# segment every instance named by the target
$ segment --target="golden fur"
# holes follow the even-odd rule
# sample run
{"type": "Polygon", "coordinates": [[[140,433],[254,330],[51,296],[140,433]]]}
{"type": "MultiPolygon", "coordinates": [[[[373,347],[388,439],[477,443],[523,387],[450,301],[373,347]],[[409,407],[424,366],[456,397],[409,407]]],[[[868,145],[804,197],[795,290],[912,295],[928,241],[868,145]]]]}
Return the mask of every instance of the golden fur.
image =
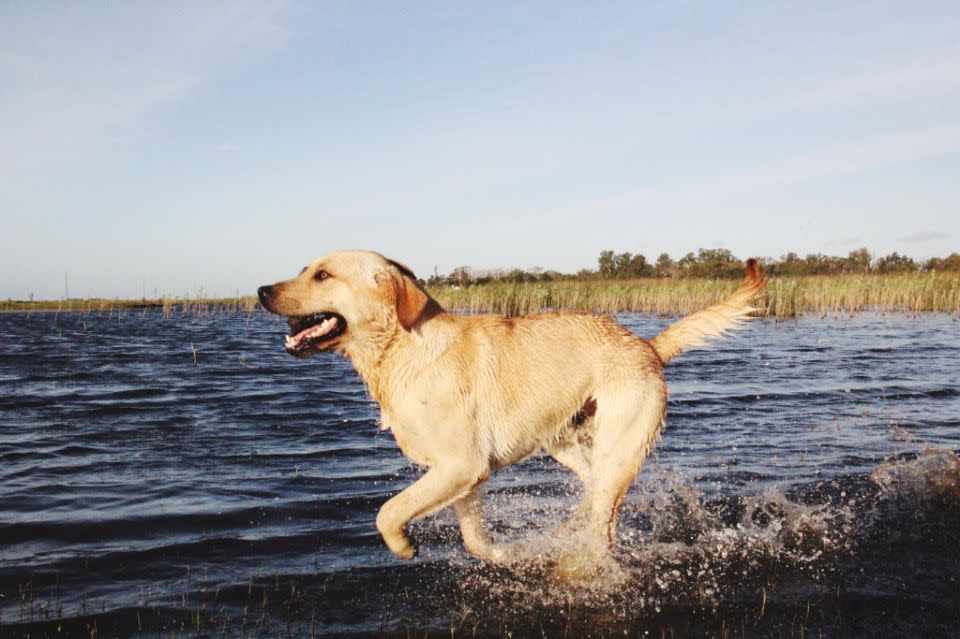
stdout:
{"type": "Polygon", "coordinates": [[[381,408],[382,426],[392,431],[404,455],[429,470],[415,483],[385,503],[377,517],[377,526],[390,550],[402,558],[412,558],[416,552],[404,530],[407,523],[452,504],[461,526],[465,545],[469,552],[488,560],[502,560],[503,552],[491,542],[481,522],[480,485],[493,471],[544,450],[575,472],[586,486],[581,513],[598,540],[613,541],[617,510],[660,430],[668,398],[662,365],[680,352],[734,328],[753,310],[749,304],[762,290],[763,280],[755,261],[749,261],[744,285],[725,301],[680,320],[649,341],[636,336],[609,317],[566,312],[512,318],[488,315],[458,316],[445,312],[418,283],[409,269],[374,252],[340,251],[314,260],[298,277],[260,289],[261,300],[269,311],[295,318],[321,313],[337,313],[346,327],[343,333],[310,350],[333,350],[348,357],[381,408]]]}

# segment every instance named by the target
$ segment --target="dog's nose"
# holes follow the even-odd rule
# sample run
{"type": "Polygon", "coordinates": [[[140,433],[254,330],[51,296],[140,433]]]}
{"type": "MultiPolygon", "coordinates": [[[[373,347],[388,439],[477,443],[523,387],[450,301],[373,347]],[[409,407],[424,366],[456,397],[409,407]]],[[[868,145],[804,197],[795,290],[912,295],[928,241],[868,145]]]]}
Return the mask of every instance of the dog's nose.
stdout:
{"type": "Polygon", "coordinates": [[[273,295],[273,290],[272,286],[262,286],[258,288],[258,297],[261,303],[264,307],[269,309],[269,303],[273,295]]]}

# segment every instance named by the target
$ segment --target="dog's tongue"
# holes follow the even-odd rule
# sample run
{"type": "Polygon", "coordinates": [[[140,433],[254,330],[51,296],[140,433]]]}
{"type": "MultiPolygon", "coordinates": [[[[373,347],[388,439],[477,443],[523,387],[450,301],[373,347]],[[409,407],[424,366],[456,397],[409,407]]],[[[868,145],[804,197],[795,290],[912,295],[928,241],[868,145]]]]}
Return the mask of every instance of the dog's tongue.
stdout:
{"type": "Polygon", "coordinates": [[[336,327],[338,320],[334,317],[329,317],[321,323],[306,329],[292,336],[289,335],[285,336],[285,346],[288,348],[294,348],[306,340],[320,337],[328,333],[336,327]]]}

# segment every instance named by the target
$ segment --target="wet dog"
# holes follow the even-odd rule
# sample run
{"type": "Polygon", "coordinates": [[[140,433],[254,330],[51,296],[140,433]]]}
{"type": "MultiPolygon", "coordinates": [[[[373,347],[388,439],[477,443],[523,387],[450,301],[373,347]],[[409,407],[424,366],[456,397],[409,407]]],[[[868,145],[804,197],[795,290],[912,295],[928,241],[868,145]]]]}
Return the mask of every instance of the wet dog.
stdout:
{"type": "Polygon", "coordinates": [[[543,450],[576,473],[585,486],[582,514],[591,535],[604,545],[614,540],[617,514],[625,495],[661,430],[668,396],[662,368],[674,356],[736,327],[754,310],[750,304],[762,291],[763,279],[757,262],[749,260],[743,285],[724,301],[679,320],[649,341],[635,335],[609,317],[573,312],[556,312],[522,317],[458,316],[446,312],[419,284],[408,268],[375,252],[341,251],[316,259],[293,278],[257,290],[265,309],[287,317],[290,330],[284,347],[293,356],[306,357],[327,349],[347,356],[380,406],[383,427],[392,431],[403,454],[429,470],[415,483],[385,503],[375,521],[389,549],[401,558],[412,559],[416,552],[405,531],[406,523],[453,505],[467,551],[491,562],[503,559],[503,550],[491,542],[481,518],[481,485],[491,472],[543,450]]]}

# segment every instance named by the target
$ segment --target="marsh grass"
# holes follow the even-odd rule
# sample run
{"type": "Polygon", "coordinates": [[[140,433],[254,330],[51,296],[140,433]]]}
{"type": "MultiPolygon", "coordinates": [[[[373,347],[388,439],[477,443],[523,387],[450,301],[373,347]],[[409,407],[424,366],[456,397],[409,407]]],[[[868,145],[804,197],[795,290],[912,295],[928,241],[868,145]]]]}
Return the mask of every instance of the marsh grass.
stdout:
{"type": "Polygon", "coordinates": [[[136,313],[143,315],[154,309],[160,310],[165,318],[190,315],[197,316],[215,316],[219,314],[233,314],[242,313],[250,315],[259,309],[259,303],[253,295],[229,298],[164,298],[153,300],[87,299],[79,299],[44,301],[26,301],[14,300],[0,301],[0,312],[17,312],[29,314],[35,312],[71,312],[86,315],[122,315],[136,313]]]}
{"type": "MultiPolygon", "coordinates": [[[[665,316],[685,315],[715,303],[733,292],[739,284],[739,280],[691,278],[648,278],[631,280],[567,280],[551,282],[511,283],[497,282],[465,287],[445,286],[430,287],[430,293],[448,310],[466,313],[488,312],[509,315],[521,315],[550,310],[577,310],[610,314],[626,311],[665,316]]],[[[960,314],[960,273],[922,272],[905,274],[852,274],[817,276],[771,277],[764,296],[756,303],[760,315],[783,318],[806,315],[833,316],[868,311],[920,313],[930,311],[960,314]]],[[[158,308],[165,318],[184,316],[216,316],[220,314],[252,314],[261,309],[255,296],[228,298],[165,298],[157,300],[113,300],[101,299],[29,302],[25,301],[0,301],[0,311],[19,312],[78,312],[83,314],[108,315],[138,312],[144,314],[158,308]]]]}
{"type": "MultiPolygon", "coordinates": [[[[733,292],[739,284],[737,280],[688,278],[682,279],[599,280],[522,283],[494,283],[462,288],[444,285],[430,291],[447,308],[469,312],[491,312],[509,315],[520,315],[550,309],[562,309],[609,313],[628,311],[659,315],[684,315],[715,303],[733,292]]],[[[769,278],[765,294],[756,304],[759,314],[782,318],[813,314],[824,316],[855,313],[868,310],[916,313],[926,311],[960,313],[960,274],[929,272],[908,274],[876,274],[769,278]]]]}

